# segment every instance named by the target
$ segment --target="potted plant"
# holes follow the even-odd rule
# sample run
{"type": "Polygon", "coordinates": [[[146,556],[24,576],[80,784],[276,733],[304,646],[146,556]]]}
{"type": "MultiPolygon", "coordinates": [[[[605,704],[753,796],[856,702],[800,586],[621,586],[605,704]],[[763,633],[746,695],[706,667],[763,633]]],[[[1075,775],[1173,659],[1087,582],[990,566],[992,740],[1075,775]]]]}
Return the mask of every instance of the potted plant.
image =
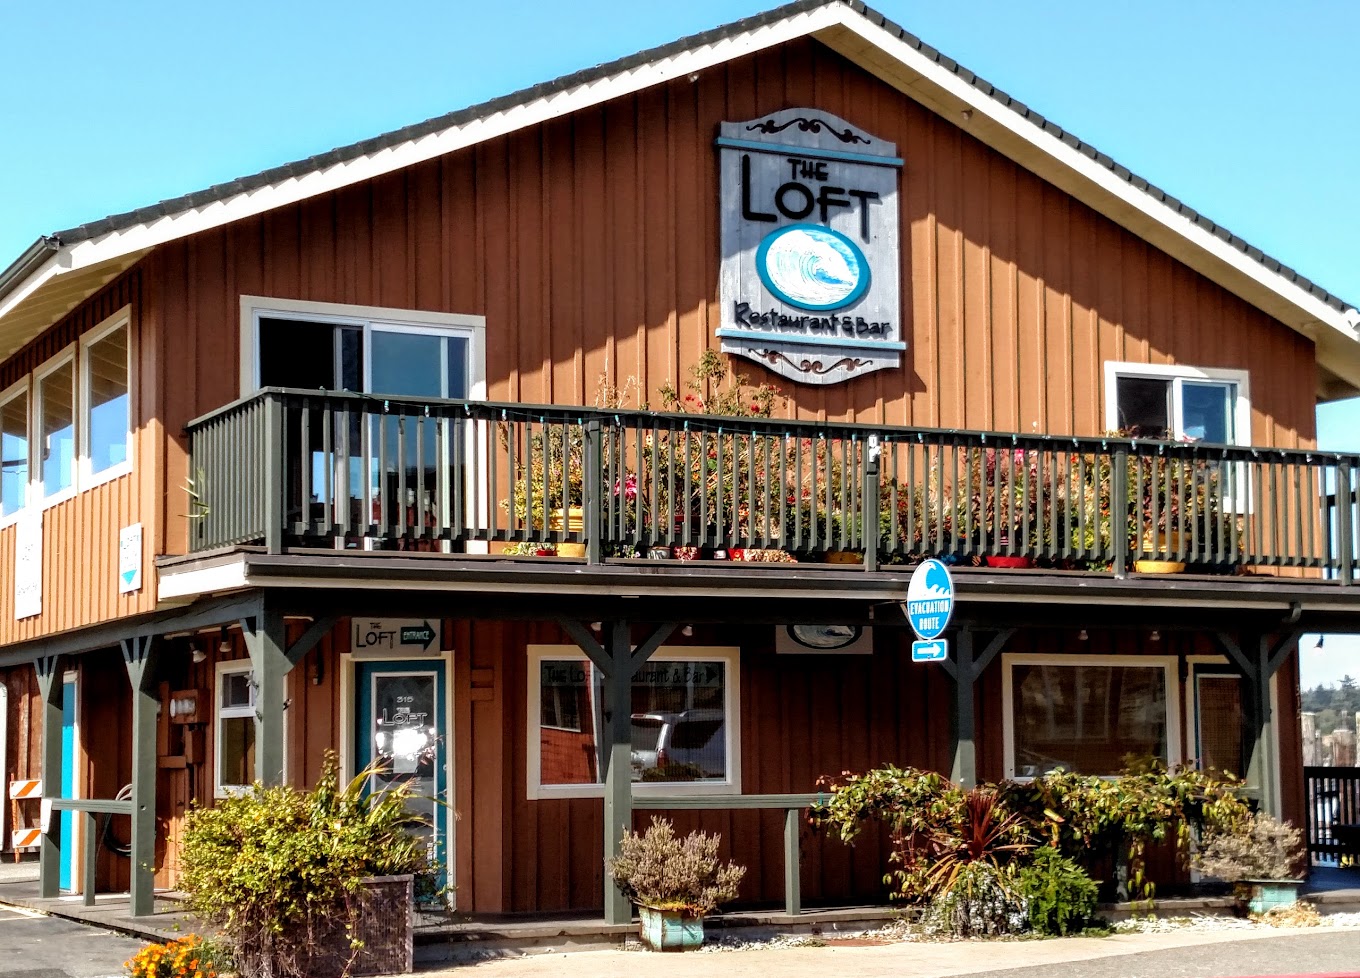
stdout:
{"type": "Polygon", "coordinates": [[[725,866],[718,858],[719,836],[695,831],[683,837],[676,836],[672,822],[655,816],[645,833],[626,832],[618,855],[607,861],[607,871],[620,891],[639,908],[641,939],[650,949],[660,951],[681,951],[701,946],[704,936],[703,919],[721,903],[734,899],[746,869],[729,861],[725,866]]]}
{"type": "Polygon", "coordinates": [[[1303,880],[1297,878],[1294,869],[1303,863],[1304,850],[1299,829],[1258,812],[1234,828],[1209,834],[1205,837],[1194,862],[1201,873],[1233,884],[1239,907],[1256,914],[1295,903],[1303,880]]]}
{"type": "Polygon", "coordinates": [[[968,451],[970,497],[967,502],[968,512],[958,520],[971,526],[985,552],[984,559],[987,566],[997,568],[1027,568],[1033,566],[1034,557],[1048,536],[1049,491],[1046,482],[1038,477],[1038,452],[1019,448],[1009,449],[986,448],[968,451]]]}

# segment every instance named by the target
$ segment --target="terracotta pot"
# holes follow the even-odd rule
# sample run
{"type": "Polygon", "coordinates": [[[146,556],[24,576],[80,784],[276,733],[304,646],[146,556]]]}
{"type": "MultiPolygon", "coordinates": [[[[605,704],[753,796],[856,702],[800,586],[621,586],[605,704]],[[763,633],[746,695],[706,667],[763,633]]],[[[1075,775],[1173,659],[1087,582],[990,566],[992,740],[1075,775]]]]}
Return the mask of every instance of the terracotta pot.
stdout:
{"type": "Polygon", "coordinates": [[[984,557],[987,567],[1011,569],[1032,568],[1034,563],[1032,558],[1023,556],[1009,556],[1000,555],[984,557]]]}
{"type": "MultiPolygon", "coordinates": [[[[1148,531],[1143,538],[1143,550],[1168,555],[1179,550],[1181,545],[1180,533],[1176,532],[1156,532],[1148,531]]],[[[1173,560],[1148,559],[1134,561],[1134,569],[1136,573],[1157,574],[1174,574],[1184,572],[1186,566],[1183,561],[1173,560]]]]}
{"type": "Polygon", "coordinates": [[[837,550],[839,551],[828,551],[825,556],[825,562],[829,564],[853,564],[858,565],[864,563],[864,558],[862,554],[852,551],[837,550]]]}
{"type": "Polygon", "coordinates": [[[671,559],[674,555],[673,549],[668,546],[652,546],[647,551],[647,558],[653,560],[666,560],[671,559]]]}

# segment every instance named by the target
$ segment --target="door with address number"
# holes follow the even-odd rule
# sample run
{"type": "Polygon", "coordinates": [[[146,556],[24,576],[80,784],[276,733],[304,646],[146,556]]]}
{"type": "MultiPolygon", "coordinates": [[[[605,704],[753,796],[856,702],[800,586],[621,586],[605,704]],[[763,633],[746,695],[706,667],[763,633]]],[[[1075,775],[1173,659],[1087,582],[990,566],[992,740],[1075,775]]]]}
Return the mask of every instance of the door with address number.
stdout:
{"type": "MultiPolygon", "coordinates": [[[[425,822],[417,832],[426,838],[431,861],[443,867],[448,859],[446,828],[449,823],[447,806],[447,716],[445,662],[436,660],[381,661],[355,663],[356,772],[372,767],[368,790],[378,793],[400,783],[411,784],[412,796],[408,807],[425,822]]],[[[444,886],[445,873],[439,873],[438,884],[444,886]]]]}

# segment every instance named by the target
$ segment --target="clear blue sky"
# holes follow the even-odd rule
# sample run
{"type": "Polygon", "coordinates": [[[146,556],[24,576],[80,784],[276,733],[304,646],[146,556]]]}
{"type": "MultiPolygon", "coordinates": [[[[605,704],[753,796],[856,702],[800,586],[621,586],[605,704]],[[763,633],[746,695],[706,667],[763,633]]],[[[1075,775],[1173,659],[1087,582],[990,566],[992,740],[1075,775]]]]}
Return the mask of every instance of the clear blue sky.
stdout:
{"type": "MultiPolygon", "coordinates": [[[[40,235],[306,156],[727,22],[775,5],[767,0],[522,0],[389,3],[287,0],[6,3],[0,24],[0,268],[40,235]]],[[[1360,102],[1356,72],[1360,4],[1350,0],[1142,0],[1130,4],[1071,0],[952,0],[948,3],[877,0],[876,9],[1186,202],[1351,302],[1360,302],[1360,102]]],[[[1321,411],[1321,440],[1326,447],[1360,451],[1360,404],[1353,402],[1321,411]]],[[[1314,679],[1332,679],[1345,669],[1338,640],[1304,662],[1314,679]]]]}

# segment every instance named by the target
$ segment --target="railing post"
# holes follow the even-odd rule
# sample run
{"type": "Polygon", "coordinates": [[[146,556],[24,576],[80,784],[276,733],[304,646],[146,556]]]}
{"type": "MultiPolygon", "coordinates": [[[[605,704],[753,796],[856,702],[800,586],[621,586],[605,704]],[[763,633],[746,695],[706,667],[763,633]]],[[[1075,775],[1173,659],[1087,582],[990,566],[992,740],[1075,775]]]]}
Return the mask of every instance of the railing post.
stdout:
{"type": "Polygon", "coordinates": [[[584,465],[583,480],[584,526],[587,564],[598,564],[602,562],[603,550],[603,523],[601,503],[601,495],[604,491],[601,444],[602,426],[599,417],[586,420],[584,428],[584,465]]]}
{"type": "Polygon", "coordinates": [[[1353,503],[1350,465],[1348,461],[1339,460],[1336,469],[1336,521],[1338,540],[1339,581],[1342,586],[1349,586],[1354,582],[1353,503]]]}
{"type": "Polygon", "coordinates": [[[270,554],[280,554],[283,548],[284,507],[283,414],[283,405],[279,395],[269,394],[264,399],[264,421],[265,427],[263,448],[265,455],[263,470],[265,474],[264,497],[264,528],[266,551],[270,554]]]}
{"type": "Polygon", "coordinates": [[[800,809],[790,807],[785,813],[784,843],[785,907],[787,916],[795,916],[801,914],[801,893],[799,831],[799,821],[800,809]]]}
{"type": "Polygon", "coordinates": [[[97,818],[94,812],[84,812],[82,872],[82,898],[85,906],[95,906],[97,846],[97,818]]]}
{"type": "Polygon", "coordinates": [[[880,464],[881,447],[878,435],[870,435],[865,450],[866,459],[864,470],[862,498],[862,534],[865,550],[864,569],[870,573],[879,570],[879,554],[880,464]]]}
{"type": "MultiPolygon", "coordinates": [[[[1115,578],[1120,579],[1127,577],[1129,538],[1128,448],[1121,445],[1114,452],[1111,486],[1111,509],[1110,522],[1113,552],[1112,565],[1115,578]]],[[[1098,520],[1099,512],[1092,515],[1098,520]]]]}
{"type": "MultiPolygon", "coordinates": [[[[40,695],[40,705],[42,717],[39,770],[44,798],[59,797],[62,779],[62,762],[61,739],[64,701],[63,664],[59,656],[39,658],[35,663],[40,695]]],[[[49,813],[47,829],[40,835],[39,894],[41,898],[54,898],[59,895],[62,846],[70,841],[62,839],[60,814],[54,811],[49,813]]]]}

